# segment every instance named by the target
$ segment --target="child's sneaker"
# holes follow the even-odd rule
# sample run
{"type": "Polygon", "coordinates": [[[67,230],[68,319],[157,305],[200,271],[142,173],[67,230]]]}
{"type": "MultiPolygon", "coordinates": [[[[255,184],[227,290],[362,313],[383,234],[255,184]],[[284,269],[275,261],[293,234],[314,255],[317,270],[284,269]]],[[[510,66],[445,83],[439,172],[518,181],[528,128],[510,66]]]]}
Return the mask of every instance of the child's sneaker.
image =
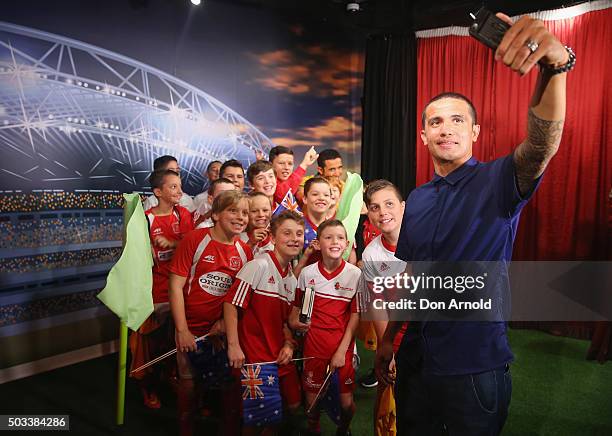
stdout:
{"type": "Polygon", "coordinates": [[[144,403],[145,406],[150,409],[158,409],[161,407],[161,403],[159,398],[157,394],[154,392],[143,388],[142,391],[144,403]]]}

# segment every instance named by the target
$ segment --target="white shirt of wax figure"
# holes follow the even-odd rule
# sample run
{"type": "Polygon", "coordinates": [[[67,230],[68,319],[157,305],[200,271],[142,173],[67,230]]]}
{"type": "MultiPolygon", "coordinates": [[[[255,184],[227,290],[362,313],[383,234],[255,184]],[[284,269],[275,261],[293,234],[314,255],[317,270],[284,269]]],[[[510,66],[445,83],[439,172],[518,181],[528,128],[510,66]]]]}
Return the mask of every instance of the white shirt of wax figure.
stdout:
{"type": "MultiPolygon", "coordinates": [[[[196,208],[192,198],[184,192],[178,205],[185,207],[189,212],[195,212],[196,208]]],[[[143,208],[145,211],[149,209],[158,205],[158,201],[155,195],[151,195],[144,200],[143,204],[143,208]]]]}
{"type": "Polygon", "coordinates": [[[195,209],[199,215],[203,215],[207,213],[213,207],[208,201],[208,197],[209,195],[207,191],[205,191],[195,196],[193,200],[195,209]]]}
{"type": "Polygon", "coordinates": [[[382,235],[379,235],[367,245],[362,254],[363,268],[363,280],[367,283],[362,283],[363,286],[360,286],[360,292],[367,294],[360,300],[367,304],[372,297],[367,290],[367,284],[374,282],[375,277],[383,277],[394,276],[398,274],[403,274],[406,268],[406,262],[396,258],[394,248],[385,243],[382,235]]]}

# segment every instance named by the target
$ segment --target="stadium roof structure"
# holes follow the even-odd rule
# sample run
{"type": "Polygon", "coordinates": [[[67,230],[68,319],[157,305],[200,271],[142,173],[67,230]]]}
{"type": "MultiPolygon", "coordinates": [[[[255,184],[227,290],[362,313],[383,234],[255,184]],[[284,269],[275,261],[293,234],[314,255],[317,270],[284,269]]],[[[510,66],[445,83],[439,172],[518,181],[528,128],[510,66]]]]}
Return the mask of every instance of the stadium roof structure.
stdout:
{"type": "Polygon", "coordinates": [[[76,189],[148,190],[147,178],[155,158],[167,154],[176,156],[181,166],[184,189],[196,193],[204,181],[201,174],[211,160],[238,159],[246,165],[255,160],[255,152],[267,153],[274,145],[271,140],[244,118],[224,104],[196,87],[160,70],[122,55],[72,39],[0,21],[0,183],[4,189],[28,190],[45,188],[71,190],[76,189]]]}

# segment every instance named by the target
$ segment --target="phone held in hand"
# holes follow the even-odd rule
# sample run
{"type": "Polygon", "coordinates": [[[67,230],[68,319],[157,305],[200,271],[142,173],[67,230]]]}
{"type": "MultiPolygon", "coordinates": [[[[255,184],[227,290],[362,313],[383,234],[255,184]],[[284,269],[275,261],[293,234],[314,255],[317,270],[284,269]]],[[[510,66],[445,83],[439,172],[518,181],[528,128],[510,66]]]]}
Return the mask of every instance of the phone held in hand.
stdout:
{"type": "Polygon", "coordinates": [[[469,28],[469,34],[487,46],[495,50],[501,42],[505,33],[511,26],[496,16],[495,14],[483,7],[476,12],[476,14],[469,14],[475,20],[469,28]]]}

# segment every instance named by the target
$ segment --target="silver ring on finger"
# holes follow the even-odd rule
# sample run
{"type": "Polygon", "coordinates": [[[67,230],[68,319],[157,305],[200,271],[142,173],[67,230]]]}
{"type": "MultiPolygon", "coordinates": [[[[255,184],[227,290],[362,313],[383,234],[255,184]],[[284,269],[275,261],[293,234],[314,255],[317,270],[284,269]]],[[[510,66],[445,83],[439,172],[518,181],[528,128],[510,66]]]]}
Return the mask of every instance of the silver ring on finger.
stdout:
{"type": "Polygon", "coordinates": [[[525,44],[525,46],[529,49],[532,54],[538,49],[539,45],[536,41],[530,40],[528,40],[525,44]]]}

